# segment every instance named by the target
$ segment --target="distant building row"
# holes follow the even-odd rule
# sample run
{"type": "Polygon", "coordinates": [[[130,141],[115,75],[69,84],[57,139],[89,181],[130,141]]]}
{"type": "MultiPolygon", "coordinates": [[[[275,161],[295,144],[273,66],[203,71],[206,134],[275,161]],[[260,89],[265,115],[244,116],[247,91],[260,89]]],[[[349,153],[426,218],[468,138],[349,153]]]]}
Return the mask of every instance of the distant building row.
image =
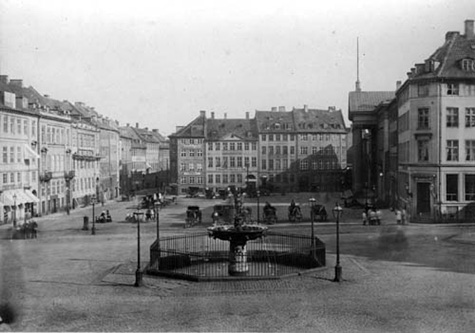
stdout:
{"type": "Polygon", "coordinates": [[[306,106],[286,112],[284,107],[274,108],[269,111],[255,111],[255,117],[251,119],[247,111],[245,119],[217,119],[212,111],[210,119],[204,111],[186,126],[178,127],[176,133],[170,135],[170,161],[171,181],[177,187],[178,193],[209,190],[215,192],[226,189],[231,186],[241,188],[248,186],[282,192],[307,191],[337,191],[345,187],[345,173],[347,166],[348,131],[344,122],[341,111],[332,107],[327,110],[310,109],[306,106]]]}
{"type": "Polygon", "coordinates": [[[8,76],[0,75],[0,189],[0,224],[16,220],[20,221],[37,214],[43,214],[72,209],[78,206],[89,204],[94,197],[98,202],[118,197],[121,191],[132,190],[133,185],[133,174],[140,174],[140,180],[147,174],[156,173],[160,170],[164,170],[168,164],[168,141],[155,130],[151,131],[137,127],[119,127],[118,122],[101,115],[93,108],[79,102],[73,104],[67,101],[59,101],[37,92],[34,88],[23,86],[22,80],[9,80],[8,76]]]}

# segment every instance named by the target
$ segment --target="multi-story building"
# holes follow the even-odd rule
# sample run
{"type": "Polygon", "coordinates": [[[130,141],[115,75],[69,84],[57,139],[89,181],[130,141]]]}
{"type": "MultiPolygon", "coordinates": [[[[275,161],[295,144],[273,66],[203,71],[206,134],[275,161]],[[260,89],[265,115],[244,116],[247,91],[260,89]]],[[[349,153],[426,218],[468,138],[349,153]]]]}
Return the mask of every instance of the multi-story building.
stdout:
{"type": "Polygon", "coordinates": [[[72,127],[71,143],[72,151],[72,169],[70,172],[74,179],[70,179],[70,189],[72,201],[70,205],[74,208],[80,205],[88,205],[93,197],[98,197],[99,163],[100,158],[99,151],[99,129],[93,121],[93,117],[87,108],[83,103],[78,102],[72,105],[71,115],[72,121],[71,127],[72,127]]]}
{"type": "Polygon", "coordinates": [[[297,157],[297,141],[293,113],[285,110],[285,107],[274,107],[269,111],[256,111],[255,117],[258,139],[259,152],[258,156],[259,166],[258,164],[259,180],[258,185],[261,187],[267,187],[272,190],[289,191],[295,191],[298,189],[296,172],[298,172],[297,157]]]}
{"type": "Polygon", "coordinates": [[[100,139],[100,167],[99,186],[100,196],[102,200],[111,200],[118,197],[119,193],[119,140],[120,142],[118,126],[117,122],[113,120],[96,113],[97,115],[97,125],[99,129],[100,139]]]}
{"type": "Polygon", "coordinates": [[[342,191],[344,183],[344,174],[347,164],[347,132],[341,111],[331,107],[327,110],[310,109],[305,105],[303,109],[293,109],[292,113],[294,118],[295,130],[297,140],[296,150],[296,154],[298,165],[296,165],[298,187],[299,191],[329,192],[342,191]]]}
{"type": "Polygon", "coordinates": [[[245,119],[215,119],[214,113],[211,113],[211,119],[206,119],[206,149],[205,154],[206,158],[204,186],[210,190],[217,192],[220,190],[224,190],[231,186],[238,188],[243,188],[247,185],[256,186],[258,174],[258,163],[257,138],[255,124],[254,120],[249,119],[249,114],[247,111],[245,119]]]}
{"type": "Polygon", "coordinates": [[[39,156],[36,150],[38,146],[38,113],[28,109],[28,101],[23,93],[22,80],[9,81],[8,76],[1,75],[0,80],[0,150],[2,154],[0,161],[0,223],[9,223],[23,220],[37,213],[38,209],[37,204],[39,200],[36,195],[38,194],[38,166],[39,156]]]}
{"type": "Polygon", "coordinates": [[[413,219],[429,218],[456,219],[463,218],[472,220],[475,210],[471,204],[475,199],[475,44],[474,21],[469,19],[465,23],[465,33],[451,32],[446,33],[444,44],[422,63],[416,64],[408,74],[408,78],[397,91],[399,152],[398,189],[400,205],[404,205],[413,219]]]}
{"type": "Polygon", "coordinates": [[[204,189],[204,179],[205,173],[204,168],[205,158],[204,154],[205,146],[204,142],[206,130],[206,111],[200,111],[200,115],[186,126],[182,127],[178,127],[176,133],[169,136],[170,140],[170,175],[171,185],[178,194],[181,194],[200,189],[204,189]]]}

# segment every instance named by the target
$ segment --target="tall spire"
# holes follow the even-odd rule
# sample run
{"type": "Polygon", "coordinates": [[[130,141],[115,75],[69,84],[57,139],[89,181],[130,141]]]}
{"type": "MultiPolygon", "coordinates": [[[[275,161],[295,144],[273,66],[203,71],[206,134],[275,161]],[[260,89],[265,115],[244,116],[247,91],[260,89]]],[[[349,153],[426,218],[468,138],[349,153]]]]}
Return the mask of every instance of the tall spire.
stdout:
{"type": "Polygon", "coordinates": [[[359,77],[359,37],[357,37],[357,79],[355,85],[355,91],[360,93],[361,89],[359,77]]]}

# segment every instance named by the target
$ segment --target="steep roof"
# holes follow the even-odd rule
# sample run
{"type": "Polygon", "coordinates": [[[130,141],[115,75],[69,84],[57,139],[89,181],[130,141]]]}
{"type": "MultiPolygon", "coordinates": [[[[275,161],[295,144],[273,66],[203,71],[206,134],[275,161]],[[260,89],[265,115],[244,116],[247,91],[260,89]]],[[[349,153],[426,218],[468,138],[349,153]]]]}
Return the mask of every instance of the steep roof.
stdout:
{"type": "Polygon", "coordinates": [[[170,135],[169,137],[172,138],[204,138],[205,134],[205,132],[206,118],[204,114],[200,114],[199,116],[192,121],[187,125],[180,129],[175,133],[170,135]]]}
{"type": "Polygon", "coordinates": [[[294,128],[294,123],[293,116],[292,112],[286,111],[258,111],[257,109],[255,114],[256,120],[256,126],[258,132],[279,132],[286,133],[291,132],[294,128]]]}
{"type": "Polygon", "coordinates": [[[349,93],[349,115],[351,120],[353,112],[365,112],[372,111],[382,102],[392,100],[395,96],[395,91],[353,91],[349,93]]]}
{"type": "Polygon", "coordinates": [[[239,138],[243,140],[257,140],[256,133],[255,120],[251,119],[207,119],[206,124],[206,138],[209,140],[218,140],[230,134],[239,138]]]}
{"type": "Polygon", "coordinates": [[[135,127],[131,127],[134,132],[145,142],[154,143],[158,143],[160,142],[157,137],[153,134],[153,132],[146,129],[135,127]]]}
{"type": "Polygon", "coordinates": [[[475,60],[475,38],[468,38],[467,35],[462,35],[457,32],[448,32],[446,35],[446,42],[434,52],[426,61],[427,65],[419,64],[421,65],[416,64],[415,72],[411,79],[432,78],[453,78],[457,79],[470,78],[475,78],[475,70],[463,70],[461,63],[463,59],[470,59],[475,60]]]}
{"type": "Polygon", "coordinates": [[[293,114],[296,126],[296,132],[346,132],[345,124],[341,110],[337,110],[303,109],[293,109],[293,114]]]}

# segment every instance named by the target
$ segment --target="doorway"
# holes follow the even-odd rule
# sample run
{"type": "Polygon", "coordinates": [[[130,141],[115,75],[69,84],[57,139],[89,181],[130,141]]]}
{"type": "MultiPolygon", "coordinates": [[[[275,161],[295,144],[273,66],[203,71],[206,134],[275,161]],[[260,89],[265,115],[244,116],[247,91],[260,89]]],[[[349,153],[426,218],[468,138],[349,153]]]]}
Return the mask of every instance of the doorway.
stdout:
{"type": "Polygon", "coordinates": [[[417,183],[417,215],[419,216],[423,215],[427,216],[428,214],[430,217],[431,210],[430,199],[431,201],[430,190],[430,183],[417,183]]]}

